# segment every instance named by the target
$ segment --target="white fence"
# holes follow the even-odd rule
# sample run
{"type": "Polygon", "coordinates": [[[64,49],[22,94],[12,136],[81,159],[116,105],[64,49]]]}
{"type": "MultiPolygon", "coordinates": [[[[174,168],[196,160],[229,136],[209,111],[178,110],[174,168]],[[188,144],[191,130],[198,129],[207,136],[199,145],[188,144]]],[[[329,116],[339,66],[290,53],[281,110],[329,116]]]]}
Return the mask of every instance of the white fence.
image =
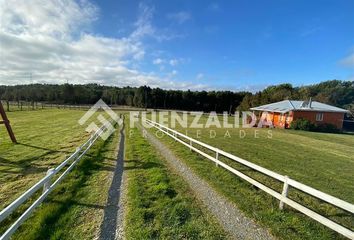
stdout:
{"type": "Polygon", "coordinates": [[[0,238],[2,240],[9,239],[11,236],[17,229],[30,215],[35,209],[48,195],[63,179],[74,167],[85,154],[92,146],[95,142],[106,129],[106,125],[104,125],[94,133],[86,142],[76,149],[76,151],[54,169],[49,169],[45,177],[44,177],[9,205],[4,209],[0,213],[0,223],[5,219],[19,207],[23,203],[36,192],[43,187],[43,192],[21,216],[12,224],[0,238]],[[51,179],[61,170],[70,163],[71,163],[59,177],[51,185],[51,179]]]}
{"type": "Polygon", "coordinates": [[[216,165],[220,166],[226,169],[267,193],[280,200],[279,208],[282,209],[284,204],[286,204],[315,220],[350,239],[354,239],[354,232],[323,216],[300,204],[287,197],[288,189],[290,186],[333,205],[346,211],[354,215],[354,205],[308,186],[283,175],[277,173],[252,163],[246,160],[242,159],[224,151],[194,139],[158,123],[152,121],[146,118],[145,122],[154,127],[196,152],[216,163],[216,165]],[[272,189],[257,181],[219,160],[219,156],[223,156],[275,179],[283,183],[283,190],[281,194],[272,189]],[[198,145],[214,152],[216,156],[212,156],[195,147],[194,145],[198,145]]]}

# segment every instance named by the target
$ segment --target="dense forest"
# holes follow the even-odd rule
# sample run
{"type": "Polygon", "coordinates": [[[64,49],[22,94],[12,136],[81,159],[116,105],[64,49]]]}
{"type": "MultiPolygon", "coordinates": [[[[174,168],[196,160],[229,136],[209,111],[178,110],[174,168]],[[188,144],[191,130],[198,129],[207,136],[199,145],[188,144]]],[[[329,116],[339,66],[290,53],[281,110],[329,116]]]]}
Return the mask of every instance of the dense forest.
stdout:
{"type": "Polygon", "coordinates": [[[203,111],[215,111],[220,112],[225,111],[246,110],[253,106],[279,101],[286,99],[303,100],[309,99],[310,97],[314,100],[345,108],[354,111],[354,81],[346,81],[333,80],[311,85],[298,87],[294,87],[290,84],[282,84],[268,87],[261,91],[255,93],[245,92],[219,91],[197,91],[165,90],[158,88],[151,88],[147,86],[137,87],[121,87],[104,86],[95,84],[79,85],[66,84],[62,85],[48,84],[38,84],[7,86],[0,85],[0,97],[2,100],[15,101],[23,101],[53,103],[66,104],[92,104],[101,98],[108,104],[115,105],[123,105],[146,108],[165,109],[173,109],[203,111]]]}
{"type": "Polygon", "coordinates": [[[165,90],[158,88],[151,88],[147,86],[137,87],[139,88],[127,87],[120,88],[116,87],[104,86],[95,84],[81,85],[70,85],[72,84],[56,85],[32,84],[30,85],[0,86],[0,97],[2,100],[17,101],[28,101],[65,104],[93,104],[101,98],[109,105],[124,105],[144,108],[167,109],[199,110],[202,111],[221,111],[235,109],[241,102],[247,93],[243,92],[219,91],[197,91],[165,90]]]}
{"type": "Polygon", "coordinates": [[[250,93],[246,94],[238,109],[244,110],[254,106],[280,101],[285,99],[300,100],[306,100],[311,97],[313,100],[343,108],[351,110],[353,113],[354,107],[354,81],[346,81],[332,80],[311,85],[298,87],[294,87],[290,84],[282,84],[268,87],[262,91],[252,94],[250,93]]]}

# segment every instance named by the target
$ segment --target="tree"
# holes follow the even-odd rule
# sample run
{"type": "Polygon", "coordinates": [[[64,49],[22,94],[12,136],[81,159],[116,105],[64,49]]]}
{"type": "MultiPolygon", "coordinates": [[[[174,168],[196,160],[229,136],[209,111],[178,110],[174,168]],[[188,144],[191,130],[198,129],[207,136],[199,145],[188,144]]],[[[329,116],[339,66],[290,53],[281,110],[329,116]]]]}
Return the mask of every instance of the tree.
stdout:
{"type": "Polygon", "coordinates": [[[271,86],[263,90],[252,94],[248,92],[216,91],[166,90],[158,88],[151,89],[149,86],[135,87],[122,87],[104,86],[96,84],[75,85],[69,84],[60,85],[52,84],[35,84],[8,86],[0,85],[0,96],[2,100],[17,101],[28,101],[35,102],[40,101],[50,103],[81,104],[93,104],[101,98],[108,104],[116,104],[140,107],[174,109],[194,111],[215,111],[220,112],[238,109],[239,110],[247,110],[251,107],[288,99],[301,100],[307,100],[311,97],[314,100],[349,109],[354,105],[354,81],[346,81],[333,80],[307,86],[294,87],[290,84],[283,84],[271,86]]]}

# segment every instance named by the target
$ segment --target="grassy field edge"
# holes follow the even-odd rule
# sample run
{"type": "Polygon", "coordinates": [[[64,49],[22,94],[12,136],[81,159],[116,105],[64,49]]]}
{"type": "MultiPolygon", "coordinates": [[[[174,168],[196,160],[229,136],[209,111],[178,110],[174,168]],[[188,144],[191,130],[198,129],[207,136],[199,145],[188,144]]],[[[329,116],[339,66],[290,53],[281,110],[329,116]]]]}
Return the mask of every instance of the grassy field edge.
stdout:
{"type": "Polygon", "coordinates": [[[127,239],[225,239],[226,235],[220,226],[212,216],[208,214],[206,209],[202,209],[187,184],[178,176],[170,171],[165,164],[161,157],[142,135],[137,128],[127,130],[129,133],[126,139],[126,154],[124,170],[127,171],[128,185],[127,195],[128,199],[125,226],[125,232],[127,239]]]}
{"type": "MultiPolygon", "coordinates": [[[[118,142],[118,137],[119,133],[117,129],[106,141],[99,139],[68,175],[47,198],[20,227],[13,236],[14,239],[90,239],[97,238],[103,218],[103,213],[107,199],[111,172],[114,172],[118,142]]],[[[19,211],[5,221],[1,228],[1,232],[23,211],[28,204],[19,208],[19,211]]]]}

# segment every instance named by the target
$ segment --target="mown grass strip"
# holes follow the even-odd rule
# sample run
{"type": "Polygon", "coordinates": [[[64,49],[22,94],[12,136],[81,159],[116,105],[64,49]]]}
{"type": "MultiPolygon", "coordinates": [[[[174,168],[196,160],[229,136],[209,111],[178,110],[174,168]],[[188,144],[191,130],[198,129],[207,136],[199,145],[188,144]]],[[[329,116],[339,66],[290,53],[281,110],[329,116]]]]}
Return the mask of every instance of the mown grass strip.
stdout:
{"type": "MultiPolygon", "coordinates": [[[[103,218],[103,212],[107,198],[110,181],[109,177],[114,168],[116,159],[116,148],[118,140],[118,130],[106,141],[98,140],[95,144],[81,160],[75,168],[49,196],[24,224],[18,229],[14,236],[14,239],[92,239],[98,237],[100,225],[103,218]]],[[[21,207],[18,213],[14,215],[2,224],[0,231],[2,233],[21,212],[21,207]]]]}
{"type": "Polygon", "coordinates": [[[178,176],[170,172],[154,148],[147,141],[138,130],[135,128],[130,130],[130,134],[127,134],[126,143],[126,157],[124,170],[127,171],[128,183],[128,198],[126,220],[126,235],[127,239],[220,239],[227,238],[221,227],[205,210],[200,208],[185,182],[178,176]]]}

